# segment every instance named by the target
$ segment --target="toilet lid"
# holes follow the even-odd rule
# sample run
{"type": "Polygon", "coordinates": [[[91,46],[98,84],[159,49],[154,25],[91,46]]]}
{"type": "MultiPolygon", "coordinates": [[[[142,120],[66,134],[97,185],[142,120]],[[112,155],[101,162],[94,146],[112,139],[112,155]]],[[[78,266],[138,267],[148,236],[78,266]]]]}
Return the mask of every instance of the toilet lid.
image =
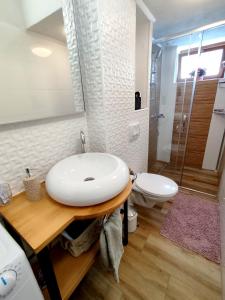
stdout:
{"type": "Polygon", "coordinates": [[[142,173],[138,175],[136,180],[135,183],[138,188],[145,193],[156,196],[161,197],[171,197],[175,195],[178,191],[178,187],[176,183],[172,180],[166,177],[160,175],[148,173],[142,173]]]}

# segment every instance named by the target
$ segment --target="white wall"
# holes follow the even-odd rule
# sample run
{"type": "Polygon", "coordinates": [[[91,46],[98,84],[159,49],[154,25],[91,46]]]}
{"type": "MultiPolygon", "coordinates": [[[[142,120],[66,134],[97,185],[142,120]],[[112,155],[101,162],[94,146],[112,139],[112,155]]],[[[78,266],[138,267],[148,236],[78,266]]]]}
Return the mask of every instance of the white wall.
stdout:
{"type": "MultiPolygon", "coordinates": [[[[216,170],[221,147],[222,147],[222,141],[225,129],[225,119],[224,115],[212,114],[212,119],[211,119],[209,131],[206,145],[203,162],[202,168],[204,169],[211,170],[216,170]]],[[[214,105],[214,109],[225,109],[225,83],[219,83],[217,89],[217,91],[214,105]]]]}
{"type": "Polygon", "coordinates": [[[119,156],[126,161],[128,165],[136,171],[144,171],[147,169],[148,147],[148,117],[149,113],[147,109],[136,112],[134,111],[135,71],[135,34],[136,12],[136,4],[134,0],[112,0],[108,1],[100,0],[83,2],[75,0],[78,23],[78,37],[81,48],[81,59],[83,74],[83,79],[85,83],[85,99],[87,106],[87,119],[91,151],[106,151],[119,156]],[[130,141],[128,136],[129,124],[136,121],[140,123],[140,135],[137,139],[130,141]]]}
{"type": "Polygon", "coordinates": [[[140,91],[142,99],[142,108],[146,107],[149,100],[148,98],[149,82],[149,69],[150,63],[149,58],[149,54],[150,32],[151,34],[150,27],[150,22],[141,10],[137,6],[136,21],[136,44],[135,67],[135,91],[140,91]]]}
{"type": "Polygon", "coordinates": [[[173,125],[175,109],[176,99],[176,83],[174,79],[175,75],[176,61],[177,56],[176,47],[168,47],[163,47],[162,55],[161,78],[160,101],[160,106],[159,111],[165,115],[165,118],[159,119],[159,124],[158,126],[159,132],[157,150],[157,159],[162,161],[169,162],[170,158],[172,143],[173,125]]]}
{"type": "Polygon", "coordinates": [[[135,28],[136,12],[136,3],[132,0],[111,0],[109,1],[99,0],[99,7],[101,7],[101,12],[102,24],[101,31],[102,35],[101,39],[103,47],[102,55],[103,73],[103,96],[105,108],[106,120],[105,124],[106,132],[106,147],[107,151],[119,156],[125,160],[130,167],[137,171],[146,171],[147,167],[148,147],[148,108],[141,112],[135,112],[134,107],[135,71],[135,44],[136,32],[135,28]],[[140,136],[133,140],[129,140],[129,125],[135,122],[139,122],[140,126],[140,136]]]}
{"type": "Polygon", "coordinates": [[[222,288],[222,299],[225,299],[225,165],[224,168],[222,176],[220,183],[219,192],[218,197],[219,195],[219,201],[220,207],[219,205],[220,211],[220,223],[221,241],[221,262],[222,276],[222,280],[221,284],[222,288]]]}
{"type": "Polygon", "coordinates": [[[84,114],[80,114],[75,116],[43,120],[39,121],[25,122],[2,126],[0,128],[0,177],[9,183],[14,194],[15,194],[23,190],[23,186],[22,181],[25,175],[24,168],[28,167],[37,169],[34,172],[43,178],[51,167],[59,160],[75,153],[81,153],[80,141],[80,137],[79,133],[82,128],[86,134],[87,132],[86,119],[84,114]]]}
{"type": "Polygon", "coordinates": [[[3,23],[9,23],[15,26],[24,27],[24,21],[22,8],[21,3],[21,1],[9,0],[5,1],[0,1],[0,22],[3,23]]]}
{"type": "Polygon", "coordinates": [[[26,28],[28,28],[37,23],[43,19],[56,11],[62,7],[61,0],[21,0],[23,11],[25,22],[26,28]]]}

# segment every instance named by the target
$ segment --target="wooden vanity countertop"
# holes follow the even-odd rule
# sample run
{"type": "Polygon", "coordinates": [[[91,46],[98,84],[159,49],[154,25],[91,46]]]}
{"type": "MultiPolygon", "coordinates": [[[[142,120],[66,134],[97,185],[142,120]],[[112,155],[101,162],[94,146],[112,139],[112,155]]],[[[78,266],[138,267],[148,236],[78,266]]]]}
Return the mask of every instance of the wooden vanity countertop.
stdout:
{"type": "Polygon", "coordinates": [[[0,207],[0,213],[23,239],[25,240],[35,253],[38,253],[55,238],[71,223],[75,220],[79,219],[96,218],[113,212],[117,208],[121,206],[127,199],[132,189],[132,185],[130,181],[125,189],[118,195],[110,200],[98,205],[83,207],[74,207],[68,206],[58,203],[50,198],[47,193],[43,184],[42,191],[43,195],[41,200],[34,202],[27,200],[24,192],[14,197],[12,201],[8,205],[0,207]]]}

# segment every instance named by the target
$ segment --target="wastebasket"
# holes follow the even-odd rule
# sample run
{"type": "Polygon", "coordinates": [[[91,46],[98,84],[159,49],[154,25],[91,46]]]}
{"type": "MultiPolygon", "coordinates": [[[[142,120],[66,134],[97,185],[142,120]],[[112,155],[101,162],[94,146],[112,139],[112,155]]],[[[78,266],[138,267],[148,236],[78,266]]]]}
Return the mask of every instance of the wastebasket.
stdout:
{"type": "Polygon", "coordinates": [[[138,214],[137,213],[133,207],[129,206],[128,211],[128,232],[135,232],[137,228],[137,218],[138,214]]]}

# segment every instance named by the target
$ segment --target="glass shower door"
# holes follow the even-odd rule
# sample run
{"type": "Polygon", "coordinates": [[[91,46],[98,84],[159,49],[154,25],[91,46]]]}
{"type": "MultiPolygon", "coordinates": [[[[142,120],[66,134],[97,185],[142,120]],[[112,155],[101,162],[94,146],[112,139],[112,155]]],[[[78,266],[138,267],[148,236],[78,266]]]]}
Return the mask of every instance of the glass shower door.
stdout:
{"type": "MultiPolygon", "coordinates": [[[[158,131],[156,153],[155,158],[149,159],[149,171],[155,173],[159,173],[174,180],[179,184],[181,183],[185,154],[191,109],[192,109],[192,101],[195,88],[197,65],[192,66],[194,69],[189,70],[186,60],[194,51],[199,53],[201,45],[202,35],[198,33],[183,37],[165,41],[160,43],[161,49],[161,65],[156,67],[160,70],[160,76],[156,76],[155,90],[159,90],[159,103],[157,119],[158,125],[158,131]],[[157,81],[159,77],[161,81],[157,81]]],[[[152,93],[153,93],[151,85],[150,118],[150,132],[149,153],[151,153],[151,140],[152,138],[151,134],[153,127],[151,117],[154,116],[155,111],[151,109],[152,93]]],[[[156,65],[159,62],[155,61],[156,65]]]]}
{"type": "Polygon", "coordinates": [[[202,44],[199,52],[193,50],[190,56],[185,60],[190,72],[190,66],[196,64],[196,78],[192,103],[192,107],[189,124],[186,146],[186,151],[183,165],[182,180],[181,185],[185,187],[195,189],[207,193],[215,195],[217,194],[219,182],[219,176],[218,172],[221,154],[223,150],[223,141],[225,126],[224,117],[219,114],[225,107],[225,96],[224,69],[223,61],[225,60],[225,26],[223,25],[202,32],[202,44]]]}

